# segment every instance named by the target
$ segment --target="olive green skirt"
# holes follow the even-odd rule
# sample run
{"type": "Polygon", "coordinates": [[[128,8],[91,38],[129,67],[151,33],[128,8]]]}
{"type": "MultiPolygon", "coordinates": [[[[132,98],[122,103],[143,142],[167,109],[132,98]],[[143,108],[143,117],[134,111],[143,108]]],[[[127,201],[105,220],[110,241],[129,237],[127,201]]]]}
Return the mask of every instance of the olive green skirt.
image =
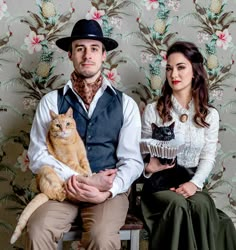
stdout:
{"type": "Polygon", "coordinates": [[[235,228],[230,218],[224,213],[216,208],[214,202],[211,198],[208,193],[204,191],[198,192],[194,195],[186,199],[183,196],[168,190],[153,193],[147,192],[142,194],[141,207],[145,222],[150,234],[149,247],[150,250],[236,250],[236,233],[235,228]]]}

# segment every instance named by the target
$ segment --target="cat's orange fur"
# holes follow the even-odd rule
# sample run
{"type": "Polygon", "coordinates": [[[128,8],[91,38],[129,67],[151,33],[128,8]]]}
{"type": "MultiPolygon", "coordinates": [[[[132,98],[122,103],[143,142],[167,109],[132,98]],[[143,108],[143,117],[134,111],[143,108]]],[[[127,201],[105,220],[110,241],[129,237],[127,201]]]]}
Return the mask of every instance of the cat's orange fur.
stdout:
{"type": "MultiPolygon", "coordinates": [[[[73,117],[73,111],[70,107],[65,114],[56,115],[52,110],[50,113],[52,120],[49,129],[46,141],[48,150],[51,155],[52,155],[58,160],[62,162],[81,175],[87,176],[92,174],[87,157],[85,147],[83,142],[77,131],[76,127],[76,123],[73,117]]],[[[18,239],[28,220],[32,213],[40,206],[50,199],[55,200],[61,201],[65,200],[66,196],[64,185],[64,181],[60,179],[60,178],[52,167],[46,165],[42,166],[37,174],[36,180],[41,193],[35,196],[35,197],[26,207],[23,211],[19,219],[15,230],[11,238],[11,245],[18,239]]]]}

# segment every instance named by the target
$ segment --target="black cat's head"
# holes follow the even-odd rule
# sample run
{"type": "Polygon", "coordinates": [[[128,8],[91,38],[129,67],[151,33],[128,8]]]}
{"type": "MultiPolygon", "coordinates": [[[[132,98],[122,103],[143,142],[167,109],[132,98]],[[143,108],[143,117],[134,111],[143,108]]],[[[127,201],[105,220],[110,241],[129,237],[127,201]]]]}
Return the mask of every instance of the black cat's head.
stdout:
{"type": "Polygon", "coordinates": [[[169,141],[175,138],[174,132],[174,128],[175,122],[174,122],[168,126],[162,126],[158,127],[157,125],[153,123],[151,124],[152,128],[152,138],[157,140],[164,141],[169,141]]]}

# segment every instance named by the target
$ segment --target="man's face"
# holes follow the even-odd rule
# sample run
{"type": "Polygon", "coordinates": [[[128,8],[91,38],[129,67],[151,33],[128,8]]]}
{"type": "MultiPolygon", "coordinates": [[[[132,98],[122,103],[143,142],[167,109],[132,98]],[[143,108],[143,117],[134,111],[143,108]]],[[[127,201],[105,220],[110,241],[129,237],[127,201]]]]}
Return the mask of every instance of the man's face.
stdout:
{"type": "Polygon", "coordinates": [[[103,49],[103,44],[99,41],[88,39],[79,39],[81,40],[76,40],[72,42],[72,52],[68,53],[70,59],[73,63],[75,70],[78,75],[80,75],[85,78],[87,82],[94,82],[100,74],[101,72],[102,64],[106,57],[106,53],[103,49]]]}

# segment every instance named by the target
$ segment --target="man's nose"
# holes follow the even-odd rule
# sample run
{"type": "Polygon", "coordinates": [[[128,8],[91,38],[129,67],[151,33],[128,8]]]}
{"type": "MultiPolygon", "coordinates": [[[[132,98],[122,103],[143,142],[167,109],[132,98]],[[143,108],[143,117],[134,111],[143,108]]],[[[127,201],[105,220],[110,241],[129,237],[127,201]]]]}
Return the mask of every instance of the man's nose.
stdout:
{"type": "Polygon", "coordinates": [[[85,59],[91,58],[91,50],[90,52],[87,48],[86,50],[85,48],[83,56],[85,59]]]}

